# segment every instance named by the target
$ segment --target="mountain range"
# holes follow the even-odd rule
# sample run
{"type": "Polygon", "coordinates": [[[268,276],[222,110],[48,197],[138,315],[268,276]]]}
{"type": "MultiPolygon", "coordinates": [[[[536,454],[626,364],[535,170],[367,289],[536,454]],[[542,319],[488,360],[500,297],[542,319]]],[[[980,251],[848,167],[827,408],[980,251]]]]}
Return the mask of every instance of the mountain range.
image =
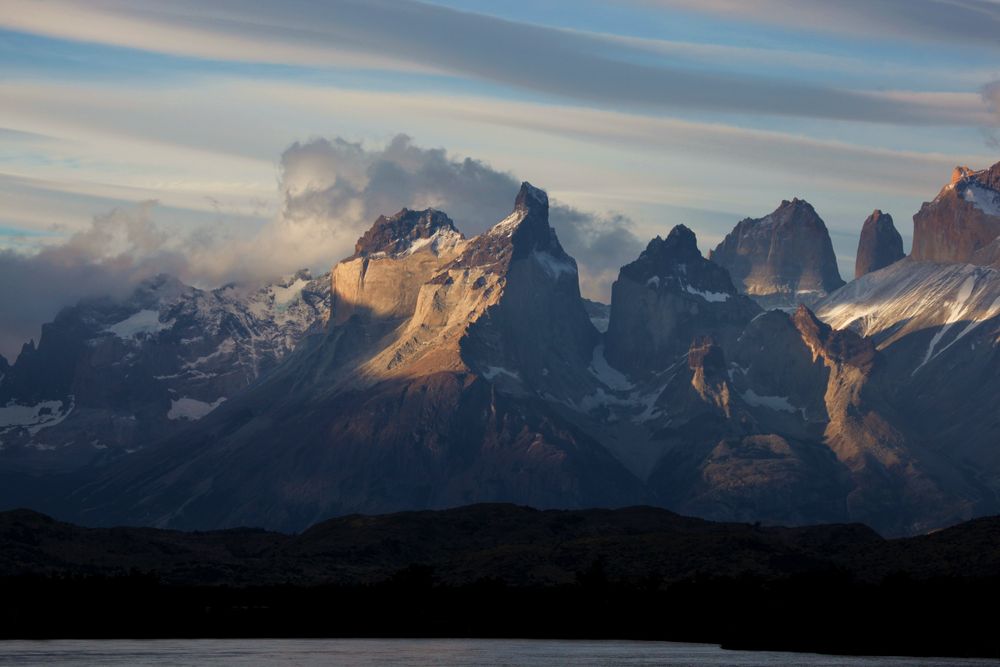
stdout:
{"type": "Polygon", "coordinates": [[[248,525],[295,531],[332,516],[510,501],[542,508],[617,507],[647,503],[702,518],[788,524],[862,522],[889,536],[921,533],[1000,510],[1000,163],[986,170],[957,169],[951,183],[914,216],[913,252],[906,258],[891,216],[876,210],[861,228],[855,281],[843,284],[825,223],[807,201],[791,199],[763,218],[744,220],[705,258],[691,229],[679,224],[620,269],[608,307],[581,298],[577,267],[549,225],[546,193],[523,183],[511,214],[483,234],[467,239],[443,211],[406,209],[378,218],[347,257],[318,279],[304,272],[264,287],[235,285],[201,291],[163,275],[142,285],[126,301],[90,300],[61,312],[11,365],[0,359],[0,504],[30,506],[89,525],[132,524],[197,530],[248,525]]]}

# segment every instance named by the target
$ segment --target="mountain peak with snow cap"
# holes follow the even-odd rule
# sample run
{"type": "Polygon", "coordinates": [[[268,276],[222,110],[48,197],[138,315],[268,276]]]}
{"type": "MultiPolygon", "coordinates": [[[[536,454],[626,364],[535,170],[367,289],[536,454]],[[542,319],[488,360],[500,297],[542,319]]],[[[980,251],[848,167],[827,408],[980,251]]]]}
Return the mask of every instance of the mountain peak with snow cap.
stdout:
{"type": "Polygon", "coordinates": [[[704,258],[697,246],[696,236],[692,230],[681,224],[675,226],[665,239],[655,236],[636,260],[621,268],[621,275],[655,289],[675,289],[709,301],[723,301],[736,294],[736,290],[729,275],[724,268],[704,258]]]}
{"type": "Polygon", "coordinates": [[[491,272],[504,274],[514,260],[533,259],[552,279],[559,280],[565,276],[577,279],[577,262],[562,248],[555,231],[549,224],[549,205],[546,193],[524,181],[516,198],[513,212],[483,234],[470,240],[464,252],[453,264],[453,268],[482,267],[491,272]]]}
{"type": "Polygon", "coordinates": [[[355,255],[351,258],[366,257],[395,256],[408,252],[412,252],[429,245],[434,245],[435,241],[449,243],[453,245],[464,238],[454,225],[453,221],[444,213],[435,209],[413,210],[404,208],[392,216],[379,216],[371,228],[360,237],[355,246],[355,255]]]}
{"type": "Polygon", "coordinates": [[[676,225],[665,239],[658,236],[652,239],[637,259],[622,267],[612,289],[612,300],[606,342],[607,359],[619,369],[639,374],[666,368],[688,349],[693,340],[709,336],[725,345],[731,343],[750,319],[761,311],[749,297],[739,295],[726,269],[703,257],[699,250],[695,233],[684,225],[676,225]]]}
{"type": "Polygon", "coordinates": [[[957,167],[953,172],[951,181],[943,187],[935,199],[924,203],[918,213],[913,216],[914,232],[911,256],[916,260],[942,262],[978,262],[977,253],[994,242],[1000,235],[1000,162],[987,169],[974,171],[966,167],[957,167]]]}

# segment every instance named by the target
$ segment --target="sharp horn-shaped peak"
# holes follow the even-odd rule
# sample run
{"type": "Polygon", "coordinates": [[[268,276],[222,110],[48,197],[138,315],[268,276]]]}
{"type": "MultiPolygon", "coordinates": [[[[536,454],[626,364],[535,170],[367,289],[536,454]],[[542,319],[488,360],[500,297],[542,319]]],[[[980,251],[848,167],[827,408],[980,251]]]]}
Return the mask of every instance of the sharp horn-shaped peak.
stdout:
{"type": "Polygon", "coordinates": [[[565,254],[554,231],[549,224],[549,206],[547,194],[529,183],[523,182],[515,201],[515,206],[512,213],[489,230],[484,236],[493,239],[509,239],[515,257],[537,250],[550,252],[560,255],[565,254]]]}
{"type": "Polygon", "coordinates": [[[664,240],[659,236],[652,239],[636,261],[622,267],[620,275],[656,290],[666,289],[679,290],[705,299],[723,301],[736,294],[736,290],[726,270],[704,258],[698,248],[696,234],[682,223],[673,228],[664,240]]]}
{"type": "Polygon", "coordinates": [[[541,212],[547,215],[549,203],[547,194],[545,191],[535,187],[525,180],[521,186],[515,201],[515,209],[527,211],[531,210],[541,212]]]}
{"type": "Polygon", "coordinates": [[[489,230],[488,235],[513,237],[523,226],[530,226],[542,230],[550,230],[548,220],[549,204],[547,195],[544,191],[533,186],[527,182],[523,182],[515,200],[515,206],[512,213],[489,230]]]}

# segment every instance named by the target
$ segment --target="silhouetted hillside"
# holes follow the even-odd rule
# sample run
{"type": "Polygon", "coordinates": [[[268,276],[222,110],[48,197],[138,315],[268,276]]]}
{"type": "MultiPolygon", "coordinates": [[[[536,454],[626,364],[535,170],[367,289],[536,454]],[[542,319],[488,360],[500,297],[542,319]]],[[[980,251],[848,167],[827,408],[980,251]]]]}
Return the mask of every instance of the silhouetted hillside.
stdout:
{"type": "Polygon", "coordinates": [[[0,605],[0,637],[239,636],[374,636],[623,637],[717,642],[731,646],[853,653],[999,655],[992,604],[1000,590],[1000,518],[980,519],[927,536],[887,541],[862,524],[787,528],[704,521],[645,506],[615,510],[541,511],[513,505],[485,504],[447,510],[336,518],[294,535],[247,529],[191,533],[143,528],[81,528],[24,509],[0,514],[0,576],[5,594],[0,605]]]}

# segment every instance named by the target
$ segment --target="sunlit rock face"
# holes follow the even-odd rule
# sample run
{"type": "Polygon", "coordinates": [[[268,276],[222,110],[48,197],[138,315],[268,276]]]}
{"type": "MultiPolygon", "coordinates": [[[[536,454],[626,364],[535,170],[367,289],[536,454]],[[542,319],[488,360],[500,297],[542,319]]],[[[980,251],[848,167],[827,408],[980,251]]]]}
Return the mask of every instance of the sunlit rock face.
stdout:
{"type": "Polygon", "coordinates": [[[906,436],[906,451],[932,462],[936,483],[949,493],[941,502],[967,515],[979,512],[992,501],[976,489],[977,484],[995,494],[1000,478],[995,444],[1000,440],[1000,425],[995,418],[997,397],[1000,393],[1000,273],[1000,163],[980,172],[964,167],[955,168],[950,182],[914,216],[914,239],[912,256],[860,278],[817,305],[817,315],[836,328],[850,328],[870,338],[878,346],[884,374],[893,378],[894,384],[886,386],[884,397],[899,414],[898,422],[906,436]]]}
{"type": "Polygon", "coordinates": [[[381,216],[357,242],[354,255],[337,264],[331,274],[333,299],[331,324],[342,324],[353,316],[382,320],[402,320],[413,313],[420,287],[445,262],[459,253],[465,241],[446,214],[436,210],[414,211],[404,209],[390,217],[381,216]]]}
{"type": "Polygon", "coordinates": [[[359,242],[356,253],[333,268],[331,324],[322,342],[301,351],[239,398],[228,401],[185,434],[90,487],[87,497],[103,521],[128,518],[132,511],[122,498],[142,495],[145,521],[188,527],[252,524],[297,529],[333,514],[444,507],[486,501],[509,501],[541,507],[615,506],[643,501],[642,484],[570,414],[600,383],[589,368],[599,337],[580,298],[576,262],[566,254],[549,224],[547,194],[524,183],[510,215],[480,236],[464,240],[444,214],[434,211],[404,211],[379,221],[359,242]]]}
{"type": "Polygon", "coordinates": [[[988,169],[975,172],[966,167],[956,167],[950,183],[944,187],[933,201],[924,203],[918,213],[913,216],[914,232],[912,258],[920,261],[990,263],[991,255],[977,257],[977,253],[991,245],[1000,235],[1000,162],[988,169]]]}
{"type": "Polygon", "coordinates": [[[856,258],[854,279],[888,266],[904,257],[902,237],[896,229],[891,215],[884,213],[880,210],[875,210],[864,222],[861,233],[856,258]]]}
{"type": "MultiPolygon", "coordinates": [[[[205,383],[184,385],[190,393],[159,401],[162,422],[177,425],[147,446],[97,470],[69,494],[65,511],[88,523],[139,523],[188,528],[252,525],[295,531],[328,516],[505,501],[542,507],[594,507],[649,503],[713,519],[795,523],[863,521],[888,535],[923,532],[976,515],[1000,512],[1000,466],[995,445],[1000,439],[994,399],[1000,392],[1000,271],[986,266],[904,259],[867,273],[818,302],[815,313],[804,306],[764,311],[721,264],[702,258],[692,231],[679,225],[621,269],[609,308],[581,299],[576,266],[548,223],[548,197],[524,183],[510,215],[479,236],[466,239],[443,212],[406,210],[378,220],[324,282],[300,276],[267,288],[236,311],[219,310],[224,332],[241,330],[254,355],[198,346],[181,359],[168,343],[184,308],[155,309],[144,301],[99,319],[101,370],[147,358],[175,365],[205,383]],[[296,325],[324,288],[330,299],[329,325],[311,325],[294,346],[296,325]],[[211,385],[253,361],[262,368],[242,390],[220,395],[211,385]],[[268,340],[285,345],[280,362],[267,362],[268,340]]],[[[801,248],[826,246],[825,228],[805,202],[786,202],[769,221],[747,221],[731,243],[749,249],[768,245],[770,256],[747,273],[786,304],[829,287],[815,264],[806,265],[777,247],[786,235],[801,248]]],[[[67,407],[40,393],[35,403],[0,406],[6,418],[33,421],[23,432],[57,433],[67,407]]],[[[45,342],[21,355],[60,367],[59,346],[45,342]]],[[[216,320],[195,318],[176,330],[187,336],[216,320]]],[[[188,302],[184,286],[157,288],[188,302]]],[[[36,377],[1,365],[3,376],[36,377]]],[[[182,387],[166,377],[160,394],[182,387]]]]}
{"type": "Polygon", "coordinates": [[[843,285],[827,228],[812,206],[803,199],[784,200],[777,209],[763,218],[742,220],[709,255],[709,259],[727,269],[738,289],[766,305],[787,305],[801,302],[810,303],[843,285]]]}

